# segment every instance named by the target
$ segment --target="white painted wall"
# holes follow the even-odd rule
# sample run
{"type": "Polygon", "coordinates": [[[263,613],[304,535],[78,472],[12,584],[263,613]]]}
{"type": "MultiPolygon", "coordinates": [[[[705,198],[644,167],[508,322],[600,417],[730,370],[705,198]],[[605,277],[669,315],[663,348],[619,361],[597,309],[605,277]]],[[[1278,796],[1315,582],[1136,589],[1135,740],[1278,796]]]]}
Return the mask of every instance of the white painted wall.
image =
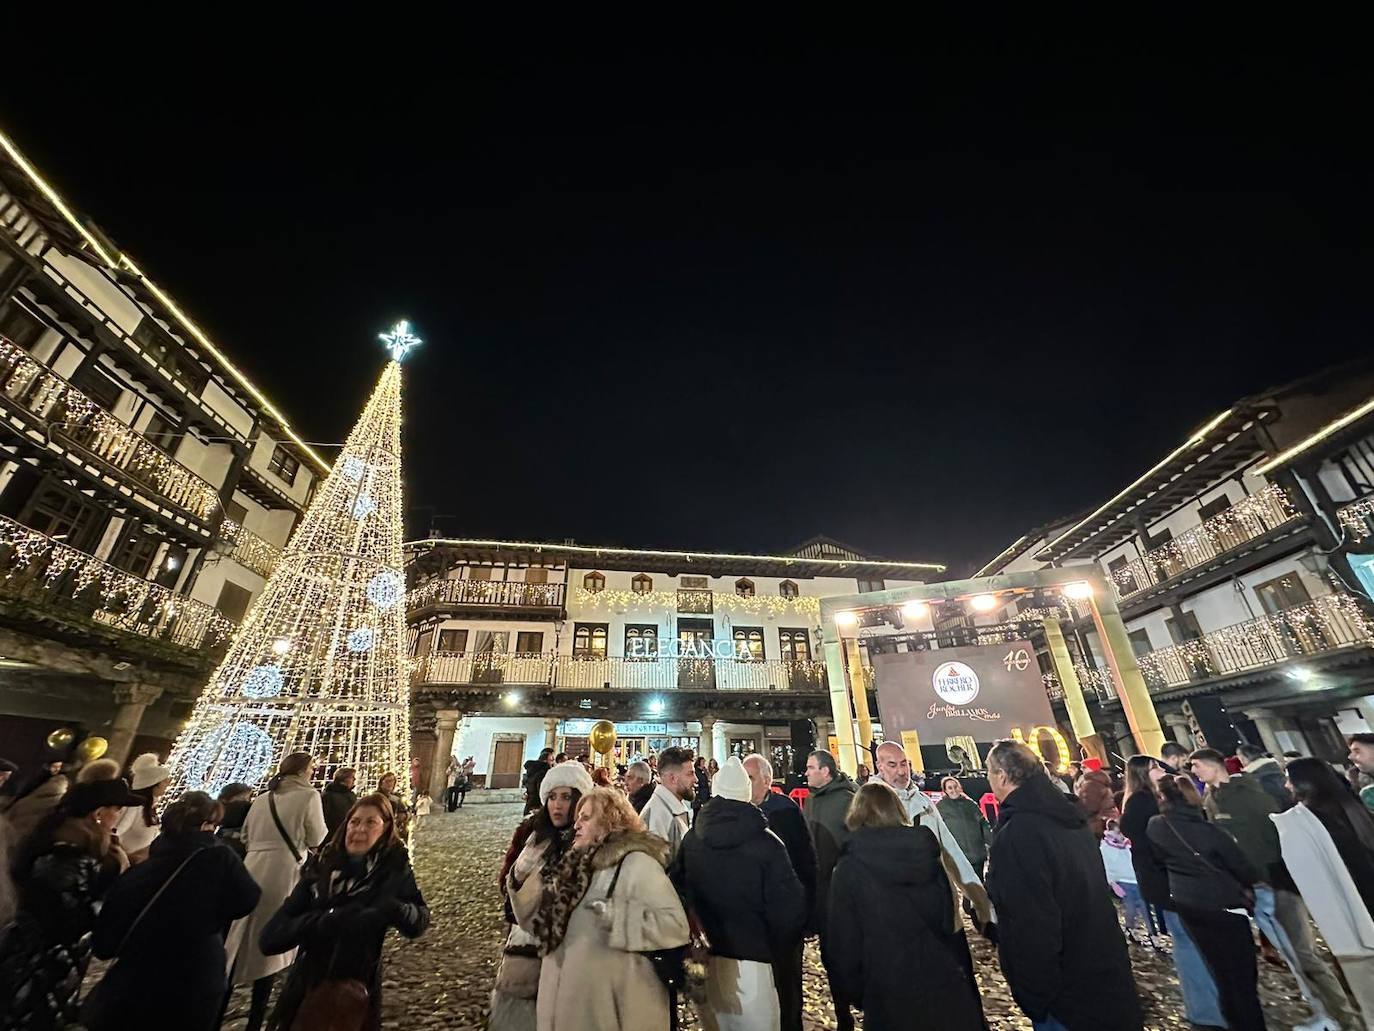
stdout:
{"type": "Polygon", "coordinates": [[[300,504],[305,503],[314,474],[309,464],[302,460],[293,485],[289,485],[268,469],[273,452],[280,441],[262,432],[249,458],[249,466],[262,473],[265,479],[300,504]]]}
{"type": "Polygon", "coordinates": [[[252,431],[253,417],[215,381],[211,379],[202,390],[201,398],[208,407],[241,433],[246,436],[252,431]]]}
{"type": "MultiPolygon", "coordinates": [[[[543,717],[466,717],[456,733],[453,753],[461,760],[471,755],[475,762],[474,774],[485,775],[490,767],[493,734],[502,733],[525,734],[523,762],[538,758],[540,751],[544,748],[545,728],[543,717]]],[[[436,757],[436,761],[447,762],[446,758],[436,757]]]]}
{"type": "Polygon", "coordinates": [[[43,258],[88,298],[106,315],[126,332],[131,334],[143,317],[143,310],[132,298],[103,271],[95,268],[82,259],[66,255],[56,248],[50,248],[43,258]]]}

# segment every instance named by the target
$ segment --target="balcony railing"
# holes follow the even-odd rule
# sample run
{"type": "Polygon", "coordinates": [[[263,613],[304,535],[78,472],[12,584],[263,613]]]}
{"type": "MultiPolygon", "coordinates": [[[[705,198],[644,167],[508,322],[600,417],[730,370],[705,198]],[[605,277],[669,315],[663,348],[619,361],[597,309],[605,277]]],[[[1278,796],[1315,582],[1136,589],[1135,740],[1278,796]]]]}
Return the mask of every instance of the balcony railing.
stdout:
{"type": "Polygon", "coordinates": [[[118,469],[198,519],[207,522],[219,506],[217,489],[105,410],[9,340],[0,337],[0,393],[9,405],[40,425],[49,436],[64,438],[85,452],[118,469]]]}
{"type": "Polygon", "coordinates": [[[234,546],[228,557],[265,578],[269,576],[281,557],[281,549],[248,530],[235,521],[227,518],[221,522],[220,535],[222,539],[234,546]]]}
{"type": "Polygon", "coordinates": [[[1351,541],[1355,543],[1360,543],[1374,535],[1374,495],[1370,495],[1344,506],[1338,510],[1338,516],[1344,530],[1351,541]]]}
{"type": "Polygon", "coordinates": [[[538,584],[513,581],[495,581],[460,579],[436,579],[422,585],[409,592],[407,600],[408,610],[413,610],[430,605],[481,606],[512,608],[563,608],[565,584],[559,583],[538,584]]]}
{"type": "Polygon", "coordinates": [[[90,619],[101,625],[191,649],[214,648],[226,642],[236,626],[210,605],[174,593],[169,589],[108,564],[5,517],[0,517],[0,595],[90,619]]]}
{"type": "Polygon", "coordinates": [[[1136,660],[1151,691],[1159,691],[1277,664],[1293,658],[1318,655],[1349,646],[1374,645],[1374,624],[1348,594],[1330,594],[1284,610],[1205,634],[1200,639],[1146,653],[1136,660]]]}
{"type": "Polygon", "coordinates": [[[799,691],[822,692],[828,689],[824,664],[817,661],[768,660],[762,661],[703,658],[657,658],[589,657],[540,653],[436,653],[421,658],[415,665],[415,683],[465,685],[495,684],[540,685],[575,691],[592,691],[604,689],[645,690],[799,691]]]}
{"type": "Polygon", "coordinates": [[[1297,518],[1299,514],[1286,491],[1276,485],[1269,485],[1259,492],[1174,538],[1160,547],[1114,571],[1112,575],[1117,596],[1123,600],[1202,565],[1297,518]]]}

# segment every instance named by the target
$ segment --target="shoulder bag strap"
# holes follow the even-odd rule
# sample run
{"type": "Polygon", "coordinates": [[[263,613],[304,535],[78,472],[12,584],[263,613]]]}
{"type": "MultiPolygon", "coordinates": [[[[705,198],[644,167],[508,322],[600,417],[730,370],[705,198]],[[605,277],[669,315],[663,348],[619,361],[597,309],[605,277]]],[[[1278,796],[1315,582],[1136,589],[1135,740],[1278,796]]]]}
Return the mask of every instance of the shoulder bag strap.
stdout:
{"type": "Polygon", "coordinates": [[[624,861],[628,856],[628,854],[621,858],[617,864],[612,880],[607,892],[607,900],[611,899],[618,881],[624,861]]]}
{"type": "Polygon", "coordinates": [[[163,893],[201,849],[195,849],[186,857],[147,902],[126,931],[115,952],[116,958],[120,955],[132,934],[139,924],[163,893]]]}
{"type": "Polygon", "coordinates": [[[287,845],[295,861],[300,864],[302,857],[300,853],[280,818],[275,801],[275,792],[269,791],[268,795],[269,807],[272,818],[282,838],[287,845]]]}
{"type": "MultiPolygon", "coordinates": [[[[1172,823],[1166,817],[1163,822],[1166,824],[1179,842],[1195,856],[1206,868],[1212,872],[1220,875],[1223,872],[1219,870],[1197,851],[1192,845],[1187,842],[1172,823]]],[[[1224,874],[1234,880],[1234,876],[1228,873],[1224,874]]]]}

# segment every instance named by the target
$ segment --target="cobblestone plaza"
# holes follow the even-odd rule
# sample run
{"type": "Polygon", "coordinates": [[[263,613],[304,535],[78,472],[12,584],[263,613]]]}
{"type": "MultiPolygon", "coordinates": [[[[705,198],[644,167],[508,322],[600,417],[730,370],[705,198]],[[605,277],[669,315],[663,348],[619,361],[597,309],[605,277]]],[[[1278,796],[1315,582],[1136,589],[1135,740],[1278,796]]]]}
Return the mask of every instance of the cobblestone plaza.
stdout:
{"type": "MultiPolygon", "coordinates": [[[[384,965],[384,1028],[485,1028],[488,997],[499,959],[505,929],[495,881],[500,862],[521,812],[518,804],[467,805],[453,814],[437,813],[428,818],[414,846],[416,872],[433,916],[428,933],[414,942],[390,935],[384,965]]],[[[1169,957],[1134,945],[1131,954],[1149,1029],[1187,1028],[1169,957]]],[[[991,947],[974,933],[971,938],[987,1022],[994,1031],[1030,1029],[1032,1023],[1015,1007],[991,947]]],[[[1271,1027],[1292,1027],[1308,1019],[1295,984],[1287,972],[1261,961],[1261,995],[1271,1027]]],[[[835,1028],[834,1016],[815,944],[809,945],[805,990],[807,1031],[835,1028]]],[[[247,992],[240,989],[224,1027],[238,1031],[245,1023],[247,992]]],[[[700,1027],[691,1012],[683,1011],[683,1027],[700,1027]]]]}

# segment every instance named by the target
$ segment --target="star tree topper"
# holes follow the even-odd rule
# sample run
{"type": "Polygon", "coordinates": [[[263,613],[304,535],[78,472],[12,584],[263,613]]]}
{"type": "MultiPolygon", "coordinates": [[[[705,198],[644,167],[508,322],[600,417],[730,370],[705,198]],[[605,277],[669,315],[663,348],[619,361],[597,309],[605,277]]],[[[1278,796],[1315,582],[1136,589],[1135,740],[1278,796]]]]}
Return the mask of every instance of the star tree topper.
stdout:
{"type": "Polygon", "coordinates": [[[401,320],[395,324],[390,333],[379,334],[379,338],[384,341],[386,347],[395,361],[402,361],[410,350],[422,343],[421,339],[410,333],[408,320],[401,320]]]}

